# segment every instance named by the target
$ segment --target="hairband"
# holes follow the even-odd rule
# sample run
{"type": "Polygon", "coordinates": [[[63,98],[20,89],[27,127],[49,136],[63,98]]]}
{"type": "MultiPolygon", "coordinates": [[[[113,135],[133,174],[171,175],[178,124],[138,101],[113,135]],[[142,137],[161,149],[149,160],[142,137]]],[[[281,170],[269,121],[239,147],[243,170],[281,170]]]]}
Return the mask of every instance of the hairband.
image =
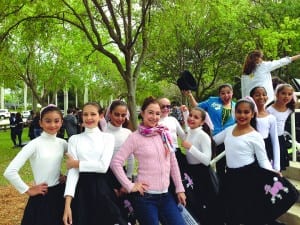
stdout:
{"type": "Polygon", "coordinates": [[[254,106],[254,112],[258,113],[258,110],[255,102],[251,96],[245,96],[245,97],[239,100],[238,102],[242,101],[246,101],[252,103],[254,106]]]}
{"type": "Polygon", "coordinates": [[[41,116],[43,111],[48,108],[53,107],[58,107],[54,104],[50,104],[44,107],[40,110],[40,118],[41,116]]]}
{"type": "MultiPolygon", "coordinates": [[[[285,86],[286,87],[292,88],[293,90],[293,86],[287,83],[282,83],[284,84],[278,84],[275,89],[275,98],[276,100],[276,96],[278,93],[279,89],[280,89],[285,86]]],[[[297,96],[295,92],[293,92],[293,99],[296,103],[297,101],[297,96]]]]}
{"type": "Polygon", "coordinates": [[[290,84],[286,83],[282,83],[284,84],[278,84],[275,89],[275,95],[277,95],[280,88],[284,87],[284,86],[288,87],[293,88],[290,84]]]}

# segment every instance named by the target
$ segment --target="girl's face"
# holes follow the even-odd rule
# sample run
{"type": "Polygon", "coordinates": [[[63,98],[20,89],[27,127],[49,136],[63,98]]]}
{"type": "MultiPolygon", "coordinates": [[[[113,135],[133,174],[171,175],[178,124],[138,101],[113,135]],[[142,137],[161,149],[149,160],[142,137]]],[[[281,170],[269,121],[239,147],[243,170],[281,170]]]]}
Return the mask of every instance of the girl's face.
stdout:
{"type": "Polygon", "coordinates": [[[153,104],[149,104],[144,111],[141,111],[141,115],[143,119],[143,122],[144,126],[149,127],[153,127],[157,126],[158,123],[160,118],[161,112],[161,111],[160,107],[158,103],[151,103],[153,104]]]}
{"type": "Polygon", "coordinates": [[[123,105],[118,105],[120,106],[115,107],[109,114],[111,124],[116,127],[121,127],[124,122],[125,122],[127,114],[127,107],[123,105]]]}
{"type": "Polygon", "coordinates": [[[263,55],[262,55],[256,58],[256,64],[259,64],[263,62],[263,55]]]}
{"type": "Polygon", "coordinates": [[[233,92],[230,87],[224,87],[220,90],[219,95],[220,97],[223,102],[223,104],[226,104],[224,105],[231,103],[232,98],[233,94],[233,92]]]}
{"type": "Polygon", "coordinates": [[[188,126],[191,128],[189,129],[194,129],[199,127],[203,125],[204,121],[202,119],[202,115],[201,111],[193,109],[189,114],[189,116],[187,120],[188,126]]]}
{"type": "Polygon", "coordinates": [[[250,103],[244,102],[240,102],[235,111],[235,118],[237,122],[238,125],[242,125],[245,126],[250,125],[250,122],[253,117],[254,117],[254,113],[252,109],[251,108],[250,103]]]}
{"type": "Polygon", "coordinates": [[[293,97],[293,89],[290,87],[283,87],[283,89],[279,91],[276,95],[276,100],[277,98],[276,102],[279,104],[284,105],[288,104],[292,99],[293,97]]]}
{"type": "Polygon", "coordinates": [[[161,113],[161,117],[165,117],[169,115],[171,107],[170,101],[167,99],[162,99],[158,102],[160,103],[161,113]]]}
{"type": "Polygon", "coordinates": [[[39,122],[40,125],[44,132],[49,133],[47,134],[55,135],[60,129],[62,125],[62,118],[60,113],[55,111],[49,111],[43,115],[43,117],[39,122]]]}
{"type": "Polygon", "coordinates": [[[267,93],[266,92],[264,88],[256,88],[254,92],[252,97],[255,102],[255,103],[258,107],[260,106],[264,106],[266,103],[268,99],[267,93]]]}
{"type": "Polygon", "coordinates": [[[103,115],[102,114],[100,115],[98,110],[99,110],[96,106],[92,105],[87,105],[85,106],[84,106],[82,114],[83,123],[86,128],[93,128],[98,127],[98,125],[103,115]]]}

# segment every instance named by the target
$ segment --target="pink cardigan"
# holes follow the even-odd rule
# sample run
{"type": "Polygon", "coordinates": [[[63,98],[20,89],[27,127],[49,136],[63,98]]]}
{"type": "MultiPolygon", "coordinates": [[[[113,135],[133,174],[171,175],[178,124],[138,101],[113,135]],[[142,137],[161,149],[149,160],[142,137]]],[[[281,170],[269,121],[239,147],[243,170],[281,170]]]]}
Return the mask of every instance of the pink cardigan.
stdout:
{"type": "Polygon", "coordinates": [[[110,167],[121,184],[129,193],[135,185],[127,177],[123,169],[123,166],[125,161],[131,153],[133,153],[138,162],[138,172],[137,181],[145,183],[149,185],[148,190],[156,192],[163,192],[168,190],[170,182],[170,174],[176,187],[176,193],[180,192],[184,192],[184,188],[182,182],[177,160],[174,151],[166,155],[162,140],[160,135],[150,136],[147,137],[142,135],[137,131],[135,131],[129,136],[125,142],[114,156],[111,162],[110,167]]]}

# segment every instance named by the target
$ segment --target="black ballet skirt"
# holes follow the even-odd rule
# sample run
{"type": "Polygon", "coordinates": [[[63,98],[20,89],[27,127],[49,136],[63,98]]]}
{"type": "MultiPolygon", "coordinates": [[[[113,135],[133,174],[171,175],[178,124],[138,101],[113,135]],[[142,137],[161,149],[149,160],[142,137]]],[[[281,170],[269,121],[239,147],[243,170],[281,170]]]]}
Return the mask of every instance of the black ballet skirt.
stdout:
{"type": "MultiPolygon", "coordinates": [[[[119,208],[123,218],[129,223],[132,225],[134,225],[137,223],[134,211],[132,204],[133,199],[132,198],[132,193],[128,193],[116,198],[117,199],[117,204],[119,208]]],[[[107,174],[108,181],[111,189],[115,189],[119,190],[122,187],[120,183],[115,176],[110,168],[109,169],[106,174],[107,174]]],[[[125,173],[126,173],[126,170],[124,166],[123,168],[125,173]]]]}
{"type": "Polygon", "coordinates": [[[185,191],[187,199],[187,203],[186,208],[195,219],[202,225],[215,225],[222,224],[222,216],[218,214],[219,208],[218,196],[214,189],[212,181],[210,175],[210,167],[202,164],[197,164],[195,165],[188,165],[186,171],[183,176],[183,183],[185,187],[185,191]]]}
{"type": "Polygon", "coordinates": [[[73,221],[73,225],[113,225],[117,224],[122,225],[127,225],[126,221],[122,217],[120,210],[117,204],[116,196],[113,190],[108,183],[106,174],[98,173],[85,173],[79,173],[79,178],[76,189],[75,195],[71,205],[72,209],[73,221]]]}
{"type": "Polygon", "coordinates": [[[280,150],[280,164],[281,170],[285,170],[289,165],[289,158],[288,151],[286,143],[286,139],[285,139],[284,135],[280,135],[282,136],[278,136],[279,140],[280,150]]]}
{"type": "Polygon", "coordinates": [[[269,161],[273,161],[274,160],[273,147],[270,135],[268,137],[264,139],[266,151],[269,161]]]}
{"type": "Polygon", "coordinates": [[[65,203],[64,194],[65,184],[59,184],[52,187],[48,187],[48,191],[46,195],[41,195],[33,196],[29,197],[27,204],[25,208],[23,218],[21,224],[22,225],[63,225],[63,219],[62,221],[64,210],[64,205],[65,203]]]}
{"type": "Polygon", "coordinates": [[[243,167],[234,169],[228,168],[226,173],[224,185],[222,187],[221,194],[224,204],[225,219],[228,224],[265,224],[276,219],[286,212],[297,200],[299,195],[297,190],[288,180],[283,177],[281,177],[276,173],[259,167],[257,163],[254,163],[243,167]]]}

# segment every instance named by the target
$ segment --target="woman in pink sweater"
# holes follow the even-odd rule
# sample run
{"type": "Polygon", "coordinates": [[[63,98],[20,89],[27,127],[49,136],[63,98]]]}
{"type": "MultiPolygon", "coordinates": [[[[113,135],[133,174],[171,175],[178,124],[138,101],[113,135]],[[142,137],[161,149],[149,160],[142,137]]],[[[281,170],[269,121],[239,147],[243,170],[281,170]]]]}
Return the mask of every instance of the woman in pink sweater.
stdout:
{"type": "Polygon", "coordinates": [[[138,220],[141,225],[158,225],[159,221],[163,224],[181,225],[185,224],[172,194],[168,194],[170,175],[174,182],[179,203],[186,205],[185,201],[186,197],[182,183],[179,169],[171,139],[168,130],[164,127],[158,125],[160,117],[161,111],[159,103],[154,97],[149,97],[145,99],[141,109],[142,122],[136,131],[131,134],[112,159],[110,167],[121,184],[129,193],[133,192],[133,206],[138,220]],[[130,154],[134,154],[135,159],[138,161],[138,170],[137,178],[134,183],[128,179],[123,169],[124,162],[130,154]]]}

